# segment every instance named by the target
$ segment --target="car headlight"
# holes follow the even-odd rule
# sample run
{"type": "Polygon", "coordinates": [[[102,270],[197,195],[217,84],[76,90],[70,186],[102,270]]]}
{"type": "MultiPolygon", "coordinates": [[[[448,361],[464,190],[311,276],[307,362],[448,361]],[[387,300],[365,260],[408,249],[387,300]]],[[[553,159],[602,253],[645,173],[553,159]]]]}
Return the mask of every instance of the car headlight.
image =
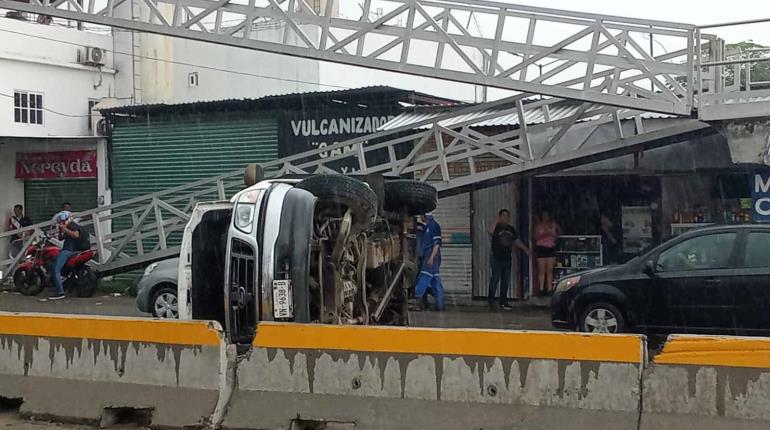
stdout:
{"type": "Polygon", "coordinates": [[[239,196],[235,211],[235,224],[237,228],[245,233],[251,233],[253,226],[256,203],[261,192],[260,190],[253,190],[244,193],[239,196]]]}
{"type": "Polygon", "coordinates": [[[561,280],[557,285],[556,290],[559,293],[564,292],[570,289],[574,286],[578,284],[581,278],[580,276],[573,276],[561,280]]]}
{"type": "Polygon", "coordinates": [[[255,205],[251,204],[238,203],[236,207],[235,214],[235,224],[238,229],[246,233],[251,233],[253,221],[255,205]]]}
{"type": "Polygon", "coordinates": [[[147,267],[144,272],[144,276],[148,276],[149,275],[158,267],[159,263],[160,262],[156,262],[154,263],[153,263],[148,266],[147,267]]]}

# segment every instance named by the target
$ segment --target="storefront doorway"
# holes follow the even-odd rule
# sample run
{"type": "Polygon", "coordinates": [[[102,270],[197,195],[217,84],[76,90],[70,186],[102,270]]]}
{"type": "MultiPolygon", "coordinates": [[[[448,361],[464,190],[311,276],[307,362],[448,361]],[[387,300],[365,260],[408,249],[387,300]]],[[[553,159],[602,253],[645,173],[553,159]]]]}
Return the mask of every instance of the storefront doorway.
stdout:
{"type": "Polygon", "coordinates": [[[609,176],[555,177],[541,177],[532,180],[532,210],[529,230],[536,245],[537,236],[534,231],[545,210],[559,227],[558,239],[554,241],[555,247],[547,256],[543,253],[533,256],[533,276],[532,295],[540,295],[545,290],[552,291],[559,278],[583,270],[626,261],[661,240],[661,191],[660,178],[653,176],[625,175],[609,176]],[[537,257],[550,259],[546,268],[551,276],[537,277],[537,257]],[[611,227],[606,231],[602,227],[602,216],[611,227]]]}
{"type": "Polygon", "coordinates": [[[66,202],[70,203],[73,212],[88,210],[97,207],[98,188],[96,179],[72,179],[68,180],[26,180],[24,186],[24,205],[26,209],[26,214],[34,224],[50,220],[61,208],[62,203],[66,202]]]}
{"type": "Polygon", "coordinates": [[[90,150],[75,150],[71,151],[21,152],[16,153],[16,179],[24,182],[24,204],[26,214],[34,224],[51,220],[56,213],[61,210],[62,204],[66,202],[70,204],[72,213],[92,209],[98,206],[98,185],[96,161],[96,151],[90,150]]]}

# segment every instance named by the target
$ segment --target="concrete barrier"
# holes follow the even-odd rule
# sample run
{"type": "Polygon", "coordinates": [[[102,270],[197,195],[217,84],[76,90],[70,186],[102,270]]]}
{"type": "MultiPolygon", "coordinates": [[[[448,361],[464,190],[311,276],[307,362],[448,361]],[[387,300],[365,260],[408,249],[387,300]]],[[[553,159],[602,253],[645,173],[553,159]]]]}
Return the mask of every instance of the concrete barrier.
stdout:
{"type": "Polygon", "coordinates": [[[674,335],[669,338],[662,351],[645,370],[643,380],[643,410],[640,429],[651,430],[703,430],[732,428],[744,430],[770,428],[770,338],[754,338],[674,335]]]}
{"type": "Polygon", "coordinates": [[[237,386],[223,424],[225,428],[273,429],[302,428],[302,422],[332,428],[397,429],[416,428],[469,429],[543,429],[560,428],[581,429],[636,429],[640,411],[640,378],[646,350],[643,336],[600,336],[570,333],[364,327],[260,323],[250,355],[240,360],[237,369],[237,386]]]}
{"type": "Polygon", "coordinates": [[[112,411],[128,407],[150,413],[153,427],[178,427],[215,424],[221,419],[229,396],[227,380],[228,372],[227,351],[219,323],[209,322],[188,322],[125,318],[105,318],[68,315],[20,314],[0,313],[0,397],[23,400],[20,410],[24,415],[45,417],[58,420],[97,423],[112,411]]]}

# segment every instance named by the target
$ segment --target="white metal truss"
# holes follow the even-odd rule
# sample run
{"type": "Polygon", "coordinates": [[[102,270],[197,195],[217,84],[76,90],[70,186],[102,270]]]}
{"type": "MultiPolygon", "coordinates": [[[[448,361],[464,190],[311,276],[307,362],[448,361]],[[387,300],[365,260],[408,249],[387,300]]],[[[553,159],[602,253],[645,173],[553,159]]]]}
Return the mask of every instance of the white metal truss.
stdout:
{"type": "Polygon", "coordinates": [[[0,7],[137,31],[154,33],[263,51],[460,82],[647,111],[689,115],[693,112],[698,65],[702,60],[702,44],[715,38],[702,35],[694,25],[565,11],[482,0],[363,0],[357,18],[333,16],[338,7],[353,4],[352,0],[328,0],[325,9],[317,12],[303,0],[32,0],[27,3],[0,0],[0,7]],[[282,29],[281,41],[260,40],[259,26],[268,23],[282,29]],[[464,23],[472,19],[479,24],[482,34],[472,34],[464,23]],[[656,53],[654,42],[667,45],[667,52],[656,53]],[[139,4],[147,13],[130,13],[135,4],[139,4]],[[606,80],[610,85],[597,85],[606,80]]]}
{"type": "MultiPolygon", "coordinates": [[[[432,182],[444,195],[499,182],[517,175],[531,175],[670,143],[710,129],[710,125],[690,118],[669,118],[649,128],[644,111],[690,116],[695,108],[720,106],[730,99],[721,94],[741,90],[726,87],[721,64],[724,59],[720,42],[689,25],[561,11],[485,1],[437,0],[364,0],[360,18],[338,18],[330,13],[339,5],[333,0],[318,15],[302,0],[32,0],[28,3],[0,0],[0,7],[129,29],[264,51],[513,90],[521,94],[490,103],[435,115],[423,120],[263,164],[268,176],[337,172],[340,163],[352,166],[358,173],[409,176],[432,182]],[[519,119],[513,127],[481,129],[473,125],[512,115],[519,119]],[[281,41],[261,41],[258,29],[263,22],[282,29],[281,41]],[[490,29],[489,34],[471,34],[461,22],[474,18],[490,29]],[[579,100],[568,115],[555,115],[565,99],[579,100]],[[665,41],[668,51],[656,52],[652,41],[665,41]],[[532,123],[526,119],[536,111],[544,120],[532,123]],[[535,101],[527,92],[554,96],[535,101]],[[141,4],[146,13],[130,13],[135,4],[141,4]]],[[[103,275],[128,270],[178,253],[177,239],[196,201],[225,199],[241,187],[241,170],[221,176],[80,213],[81,224],[91,226],[100,255],[99,268],[103,275]],[[104,230],[109,223],[115,230],[109,233],[104,230]]],[[[44,232],[51,224],[45,223],[12,232],[0,233],[0,241],[22,231],[44,232]]],[[[0,261],[0,270],[11,273],[17,260],[0,261]]]]}
{"type": "MultiPolygon", "coordinates": [[[[262,164],[268,177],[296,174],[337,173],[339,163],[351,164],[359,174],[379,174],[391,176],[408,176],[433,183],[442,195],[457,193],[470,187],[482,187],[520,175],[541,173],[675,142],[711,127],[695,119],[669,118],[647,131],[641,112],[593,104],[573,103],[570,114],[549,119],[550,113],[566,103],[557,99],[529,100],[516,96],[502,100],[436,115],[431,118],[262,164]],[[518,117],[518,125],[486,134],[473,125],[512,115],[518,117]],[[528,125],[526,117],[535,112],[540,113],[546,122],[528,125]]],[[[242,187],[243,172],[239,170],[219,176],[76,214],[82,226],[91,227],[99,257],[97,268],[104,275],[121,272],[178,254],[178,239],[196,202],[226,199],[242,187]],[[115,231],[107,233],[105,228],[110,222],[115,231]]],[[[21,232],[43,233],[52,226],[51,221],[19,230],[0,233],[0,241],[21,232]]],[[[0,270],[11,274],[17,260],[0,261],[0,270]]]]}
{"type": "Polygon", "coordinates": [[[359,174],[378,174],[395,177],[408,176],[433,183],[441,194],[453,194],[468,188],[476,188],[509,179],[513,176],[561,169],[594,160],[607,158],[685,139],[695,133],[711,129],[709,125],[694,119],[669,118],[655,129],[646,130],[642,112],[594,104],[575,104],[569,114],[550,119],[550,110],[564,105],[564,101],[553,99],[532,101],[517,96],[475,106],[411,123],[395,128],[261,164],[269,177],[300,174],[338,173],[340,164],[346,161],[359,174]],[[517,127],[487,127],[494,132],[485,135],[475,125],[511,115],[518,117],[517,127]],[[532,111],[539,111],[546,121],[528,126],[526,119],[532,111]]]}

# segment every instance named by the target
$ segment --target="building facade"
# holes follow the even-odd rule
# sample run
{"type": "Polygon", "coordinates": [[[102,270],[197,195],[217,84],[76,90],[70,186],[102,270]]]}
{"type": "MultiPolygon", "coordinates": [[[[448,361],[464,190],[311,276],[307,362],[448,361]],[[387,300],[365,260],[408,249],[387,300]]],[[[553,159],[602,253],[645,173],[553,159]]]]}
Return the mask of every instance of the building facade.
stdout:
{"type": "MultiPolygon", "coordinates": [[[[146,33],[116,30],[113,32],[116,67],[121,71],[117,77],[117,97],[129,104],[185,103],[243,98],[258,98],[263,96],[316,91],[323,88],[319,86],[319,62],[310,60],[240,48],[146,33]]],[[[284,29],[282,25],[257,21],[249,28],[261,41],[282,41],[284,29]]],[[[116,8],[116,13],[130,17],[137,14],[146,15],[152,13],[145,3],[134,0],[121,3],[116,8]]],[[[225,20],[222,24],[224,32],[229,27],[234,28],[238,23],[225,20]]],[[[295,33],[290,33],[288,43],[301,43],[295,33]]],[[[172,19],[173,10],[164,10],[161,6],[160,12],[172,19]]],[[[303,28],[308,33],[318,29],[303,28]]]]}
{"type": "MultiPolygon", "coordinates": [[[[0,202],[4,202],[0,210],[4,226],[15,204],[22,204],[33,222],[49,221],[64,201],[71,202],[74,210],[86,210],[104,201],[106,188],[105,142],[94,128],[97,118],[92,115],[92,108],[100,100],[114,95],[116,70],[111,53],[112,37],[58,25],[42,25],[32,21],[2,17],[0,21],[0,97],[0,202]]],[[[0,257],[8,257],[8,241],[0,241],[0,257]]]]}

